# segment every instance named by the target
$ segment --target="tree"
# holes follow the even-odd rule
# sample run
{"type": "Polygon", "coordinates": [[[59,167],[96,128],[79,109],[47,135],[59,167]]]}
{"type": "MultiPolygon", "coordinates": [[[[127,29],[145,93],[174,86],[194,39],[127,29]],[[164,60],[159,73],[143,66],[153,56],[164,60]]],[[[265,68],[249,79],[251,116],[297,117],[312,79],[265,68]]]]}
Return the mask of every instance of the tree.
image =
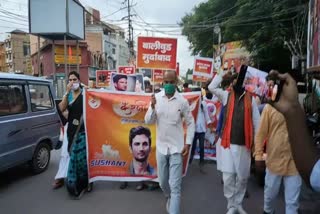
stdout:
{"type": "Polygon", "coordinates": [[[182,34],[186,35],[191,44],[191,49],[195,55],[198,54],[211,57],[213,40],[218,41],[212,31],[213,27],[217,24],[221,27],[222,33],[222,42],[237,41],[241,40],[244,47],[251,52],[254,61],[258,68],[268,71],[272,68],[283,70],[287,70],[291,68],[291,55],[294,54],[300,57],[304,56],[306,52],[306,40],[308,1],[296,0],[211,0],[201,4],[193,9],[193,11],[182,18],[181,25],[183,28],[182,34]],[[290,44],[290,48],[286,44],[290,44]]]}

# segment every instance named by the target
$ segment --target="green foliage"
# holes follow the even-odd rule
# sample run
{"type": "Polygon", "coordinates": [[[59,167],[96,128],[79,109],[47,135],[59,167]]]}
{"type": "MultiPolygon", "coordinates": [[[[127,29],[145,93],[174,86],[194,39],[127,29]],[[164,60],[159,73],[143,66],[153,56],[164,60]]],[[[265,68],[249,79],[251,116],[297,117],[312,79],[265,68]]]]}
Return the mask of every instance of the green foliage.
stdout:
{"type": "Polygon", "coordinates": [[[182,32],[188,39],[191,44],[190,48],[193,54],[208,57],[212,57],[212,45],[218,43],[218,35],[213,32],[213,28],[217,23],[221,28],[223,43],[233,41],[241,40],[243,45],[252,53],[253,60],[257,67],[266,70],[273,68],[285,70],[291,68],[291,54],[288,48],[284,43],[291,40],[299,52],[302,57],[306,52],[306,39],[307,21],[308,1],[298,0],[210,0],[195,7],[191,13],[187,14],[182,18],[181,25],[183,28],[182,32]]]}

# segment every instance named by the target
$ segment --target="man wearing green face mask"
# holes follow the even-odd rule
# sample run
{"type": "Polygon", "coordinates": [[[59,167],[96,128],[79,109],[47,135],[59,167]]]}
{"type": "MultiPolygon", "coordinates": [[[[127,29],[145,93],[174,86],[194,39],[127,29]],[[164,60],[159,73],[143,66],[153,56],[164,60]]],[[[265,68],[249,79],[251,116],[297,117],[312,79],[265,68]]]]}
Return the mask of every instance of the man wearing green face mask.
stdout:
{"type": "Polygon", "coordinates": [[[187,156],[189,152],[191,144],[193,140],[195,129],[195,124],[194,119],[191,113],[188,101],[180,94],[176,91],[177,77],[175,71],[165,71],[163,81],[164,90],[154,95],[152,95],[151,104],[145,116],[145,123],[150,124],[155,123],[157,127],[156,148],[157,152],[156,152],[159,183],[167,199],[167,212],[170,214],[180,214],[180,209],[181,187],[183,167],[183,156],[187,156]],[[184,139],[183,122],[186,122],[187,126],[187,130],[186,145],[184,145],[184,139]]]}

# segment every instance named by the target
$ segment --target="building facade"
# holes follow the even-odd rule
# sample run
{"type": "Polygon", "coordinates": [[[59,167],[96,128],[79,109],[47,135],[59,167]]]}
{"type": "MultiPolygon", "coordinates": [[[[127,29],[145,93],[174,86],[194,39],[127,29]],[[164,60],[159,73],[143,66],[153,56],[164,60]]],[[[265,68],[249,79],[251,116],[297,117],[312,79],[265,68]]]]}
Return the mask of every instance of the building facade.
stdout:
{"type": "Polygon", "coordinates": [[[77,65],[79,62],[79,71],[81,82],[88,85],[89,79],[89,75],[91,60],[91,55],[87,48],[88,47],[85,41],[79,42],[79,52],[77,55],[76,42],[74,41],[67,41],[67,71],[65,72],[64,47],[63,41],[55,41],[53,45],[52,41],[47,40],[43,45],[40,51],[40,56],[38,62],[38,56],[37,52],[31,56],[32,60],[32,64],[34,71],[34,76],[44,76],[54,81],[56,88],[57,96],[61,98],[66,88],[65,79],[67,78],[64,74],[73,71],[77,71],[77,65]]]}
{"type": "Polygon", "coordinates": [[[31,75],[32,73],[32,69],[30,55],[30,39],[29,35],[25,32],[19,30],[15,30],[11,32],[10,33],[7,38],[4,42],[6,58],[6,64],[8,72],[22,73],[24,74],[31,75]]]}
{"type": "Polygon", "coordinates": [[[8,71],[6,63],[6,55],[5,44],[4,42],[0,42],[0,72],[6,72],[8,71]]]}

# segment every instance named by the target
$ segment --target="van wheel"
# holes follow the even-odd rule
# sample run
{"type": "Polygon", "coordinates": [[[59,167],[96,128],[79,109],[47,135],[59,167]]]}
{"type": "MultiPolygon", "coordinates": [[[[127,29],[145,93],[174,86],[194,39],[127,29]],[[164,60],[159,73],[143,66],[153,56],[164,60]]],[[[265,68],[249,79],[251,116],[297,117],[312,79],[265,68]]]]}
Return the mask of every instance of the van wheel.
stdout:
{"type": "Polygon", "coordinates": [[[31,163],[31,169],[34,174],[38,174],[44,172],[48,167],[50,160],[50,152],[51,150],[49,145],[45,143],[40,143],[37,147],[33,155],[33,157],[31,163]]]}

